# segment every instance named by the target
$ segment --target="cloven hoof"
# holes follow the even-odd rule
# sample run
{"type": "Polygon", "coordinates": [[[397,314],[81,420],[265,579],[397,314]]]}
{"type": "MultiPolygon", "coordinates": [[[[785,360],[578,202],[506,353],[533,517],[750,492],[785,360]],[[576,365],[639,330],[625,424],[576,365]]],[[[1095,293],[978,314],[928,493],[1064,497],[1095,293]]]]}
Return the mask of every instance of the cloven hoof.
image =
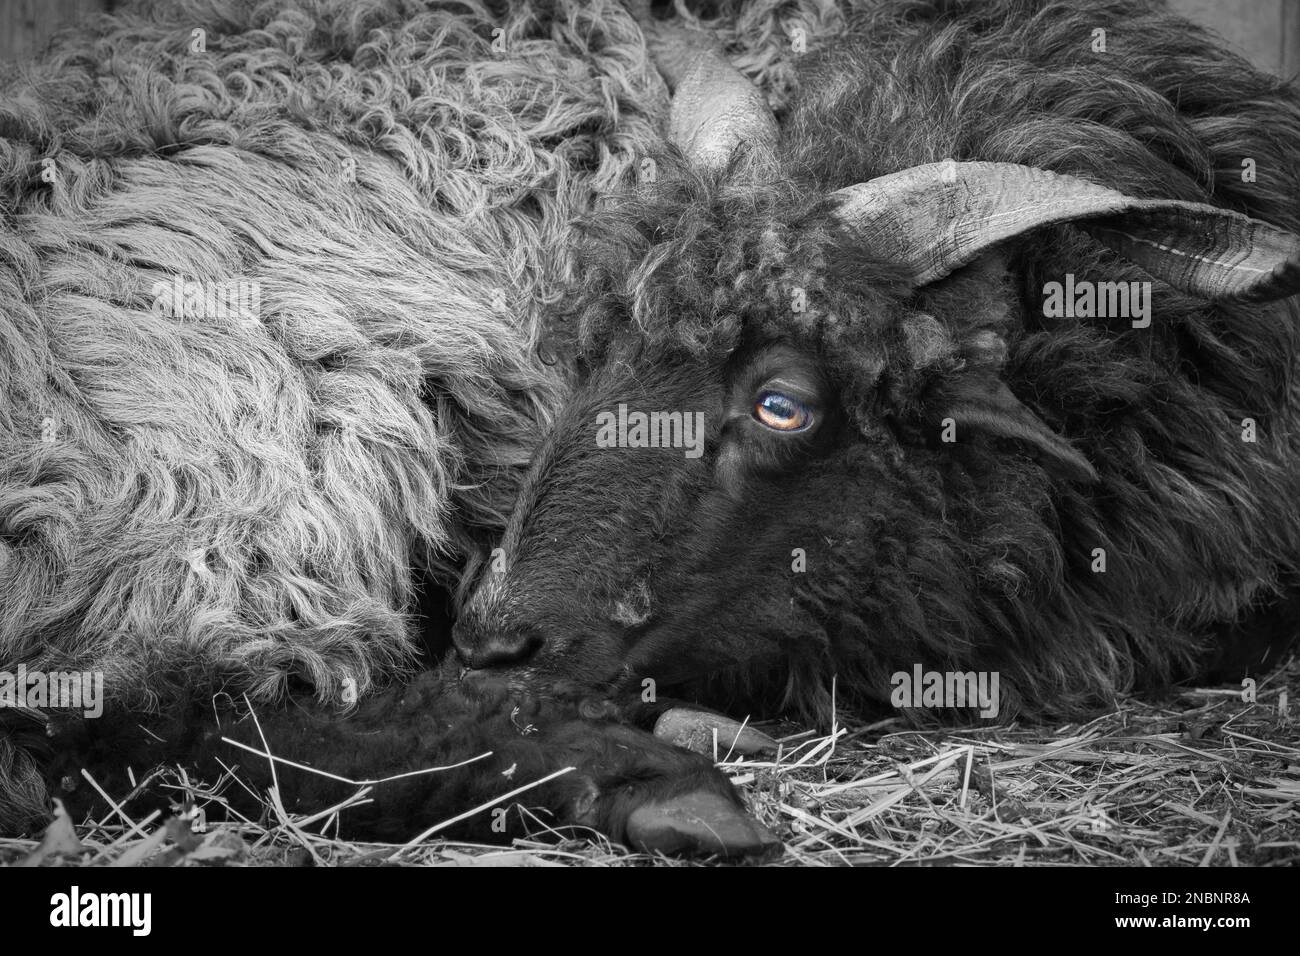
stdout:
{"type": "Polygon", "coordinates": [[[641,852],[668,854],[699,853],[733,857],[766,854],[781,846],[780,840],[769,830],[723,796],[709,792],[692,792],[660,802],[646,804],[635,809],[627,820],[628,841],[641,852]]]}
{"type": "Polygon", "coordinates": [[[655,723],[654,735],[661,740],[710,757],[714,756],[714,730],[717,734],[717,757],[722,758],[728,754],[750,756],[773,753],[777,750],[776,741],[763,733],[732,719],[708,712],[684,707],[674,707],[662,714],[655,723]]]}

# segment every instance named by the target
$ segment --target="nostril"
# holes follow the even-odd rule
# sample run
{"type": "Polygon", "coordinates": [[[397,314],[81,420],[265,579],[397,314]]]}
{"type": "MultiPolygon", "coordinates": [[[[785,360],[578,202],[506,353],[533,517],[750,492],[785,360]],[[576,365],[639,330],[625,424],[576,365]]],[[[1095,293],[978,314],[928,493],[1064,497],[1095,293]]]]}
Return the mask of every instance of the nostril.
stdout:
{"type": "Polygon", "coordinates": [[[540,634],[533,630],[492,635],[479,650],[480,663],[475,666],[481,667],[499,667],[522,663],[535,654],[544,645],[544,640],[540,634]]]}
{"type": "Polygon", "coordinates": [[[470,667],[476,669],[504,667],[523,663],[539,651],[545,644],[545,639],[541,632],[534,628],[522,628],[508,631],[497,631],[470,641],[462,640],[463,635],[457,633],[455,641],[459,656],[470,667]]]}

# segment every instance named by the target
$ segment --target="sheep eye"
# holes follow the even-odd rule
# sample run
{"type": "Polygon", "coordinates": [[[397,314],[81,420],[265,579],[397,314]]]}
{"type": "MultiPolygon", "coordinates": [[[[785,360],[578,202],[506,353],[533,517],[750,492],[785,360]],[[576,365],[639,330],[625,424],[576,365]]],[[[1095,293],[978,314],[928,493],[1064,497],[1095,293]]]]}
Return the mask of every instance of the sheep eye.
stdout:
{"type": "Polygon", "coordinates": [[[814,418],[812,411],[806,404],[785,394],[773,391],[763,391],[758,397],[753,409],[754,418],[761,424],[770,429],[783,432],[795,432],[802,431],[810,427],[814,418]]]}

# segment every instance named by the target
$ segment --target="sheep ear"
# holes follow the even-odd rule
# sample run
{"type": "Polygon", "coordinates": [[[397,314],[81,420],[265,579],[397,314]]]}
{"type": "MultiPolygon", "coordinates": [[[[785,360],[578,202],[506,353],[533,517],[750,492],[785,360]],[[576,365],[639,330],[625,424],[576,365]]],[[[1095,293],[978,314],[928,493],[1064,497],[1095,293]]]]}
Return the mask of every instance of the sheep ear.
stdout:
{"type": "Polygon", "coordinates": [[[1266,301],[1300,293],[1300,236],[1259,220],[1210,205],[1182,201],[1138,199],[1088,181],[1018,164],[947,161],[908,169],[837,191],[837,217],[863,244],[900,265],[918,287],[938,279],[967,264],[995,244],[1046,224],[1073,223],[1156,277],[1181,290],[1201,297],[1266,301]]]}
{"type": "Polygon", "coordinates": [[[1095,482],[1100,478],[1092,464],[1064,438],[1055,432],[1027,407],[1017,399],[1000,377],[993,375],[969,375],[956,377],[944,390],[943,418],[949,419],[959,441],[964,430],[975,430],[1024,443],[1034,450],[1050,469],[1072,481],[1095,482]]]}

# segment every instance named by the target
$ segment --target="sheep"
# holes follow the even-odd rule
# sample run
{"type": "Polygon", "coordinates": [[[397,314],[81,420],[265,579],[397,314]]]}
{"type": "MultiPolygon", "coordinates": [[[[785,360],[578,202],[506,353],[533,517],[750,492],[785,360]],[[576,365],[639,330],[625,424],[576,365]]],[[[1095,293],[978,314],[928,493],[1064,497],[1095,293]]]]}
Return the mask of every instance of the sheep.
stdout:
{"type": "MultiPolygon", "coordinates": [[[[567,286],[520,338],[554,363],[522,361],[550,390],[525,411],[544,434],[504,484],[504,529],[470,521],[451,637],[460,661],[374,696],[347,720],[324,716],[319,704],[267,716],[268,739],[358,780],[492,750],[491,765],[383,790],[376,808],[343,815],[387,836],[499,791],[502,775],[570,764],[580,772],[536,799],[562,823],[595,827],[644,848],[758,852],[773,844],[706,760],[665,746],[670,695],[722,707],[783,707],[824,718],[833,700],[863,709],[896,705],[897,675],[919,670],[999,676],[997,717],[1086,714],[1134,686],[1157,686],[1212,668],[1237,676],[1274,661],[1295,631],[1297,538],[1294,364],[1300,263],[1295,154],[1300,124],[1294,91],[1223,52],[1196,29],[1145,4],[886,0],[857,12],[844,36],[800,63],[798,94],[773,118],[705,34],[636,14],[673,97],[674,151],[645,140],[657,179],[585,214],[557,268],[567,286]],[[705,423],[700,455],[683,448],[687,419],[705,423]],[[1081,287],[1134,314],[1098,316],[1081,287]],[[1107,31],[1109,52],[1093,51],[1094,28],[1107,31]],[[1266,175],[1243,181],[1243,158],[1266,175]]],[[[204,763],[225,735],[256,741],[248,721],[189,715],[143,753],[204,763]]],[[[121,759],[132,731],[111,721],[48,725],[64,768],[121,759]]],[[[340,793],[295,777],[290,804],[317,807],[340,793]]]]}
{"type": "Polygon", "coordinates": [[[1079,717],[1112,705],[1120,693],[1210,675],[1238,681],[1277,662],[1300,626],[1300,399],[1295,372],[1300,346],[1300,99],[1294,86],[1255,71],[1195,27],[1145,2],[887,0],[862,7],[843,34],[800,62],[798,92],[779,118],[768,117],[705,33],[640,12],[656,62],[674,91],[673,129],[683,154],[659,157],[660,180],[587,220],[572,292],[550,331],[554,349],[575,356],[580,377],[535,454],[501,541],[502,567],[470,569],[453,640],[470,668],[529,687],[564,678],[622,692],[651,686],[722,708],[788,709],[825,720],[834,706],[956,718],[1079,717]],[[703,455],[653,445],[641,431],[612,446],[600,430],[635,413],[704,413],[703,455]],[[962,691],[998,697],[975,712],[944,676],[959,676],[962,691]]]}

